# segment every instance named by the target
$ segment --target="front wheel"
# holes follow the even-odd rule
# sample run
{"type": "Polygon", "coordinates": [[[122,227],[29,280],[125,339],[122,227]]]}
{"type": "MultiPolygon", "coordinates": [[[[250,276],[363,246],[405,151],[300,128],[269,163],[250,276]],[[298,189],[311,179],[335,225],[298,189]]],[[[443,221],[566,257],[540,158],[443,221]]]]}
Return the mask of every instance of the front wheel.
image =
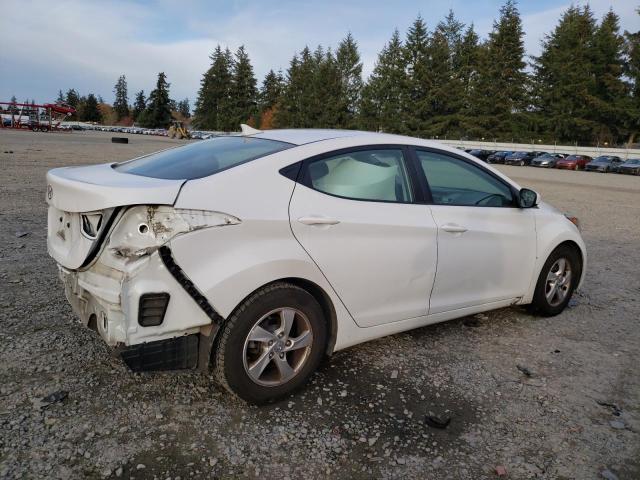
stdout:
{"type": "Polygon", "coordinates": [[[232,393],[250,403],[262,404],[290,394],[305,383],[318,366],[324,355],[327,339],[327,329],[322,308],[311,294],[295,285],[284,283],[275,283],[257,291],[241,304],[226,322],[220,335],[220,340],[215,351],[214,368],[217,381],[232,393]]]}
{"type": "Polygon", "coordinates": [[[562,245],[554,250],[545,263],[538,279],[531,307],[534,312],[543,316],[554,316],[562,312],[566,307],[580,279],[582,272],[582,265],[579,253],[573,248],[567,245],[562,245]]]}

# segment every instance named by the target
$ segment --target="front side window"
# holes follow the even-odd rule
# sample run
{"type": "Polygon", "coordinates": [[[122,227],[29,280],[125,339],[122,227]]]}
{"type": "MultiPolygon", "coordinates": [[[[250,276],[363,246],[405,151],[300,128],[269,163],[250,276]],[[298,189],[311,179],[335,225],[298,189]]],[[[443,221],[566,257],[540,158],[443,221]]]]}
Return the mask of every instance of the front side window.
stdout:
{"type": "Polygon", "coordinates": [[[402,153],[401,149],[373,149],[352,151],[337,155],[312,161],[308,166],[307,173],[307,182],[310,187],[321,192],[341,197],[360,200],[395,202],[411,202],[412,198],[402,153]]]}
{"type": "Polygon", "coordinates": [[[115,165],[114,169],[120,172],[162,179],[178,180],[183,179],[190,180],[205,177],[252,160],[269,155],[295,146],[288,143],[264,139],[236,136],[229,136],[210,139],[180,147],[166,150],[143,157],[115,165]]]}
{"type": "Polygon", "coordinates": [[[417,151],[418,162],[425,175],[431,192],[433,203],[440,205],[477,206],[490,207],[505,207],[514,205],[514,200],[509,186],[497,179],[489,173],[478,167],[462,160],[443,154],[426,151],[417,151]]]}

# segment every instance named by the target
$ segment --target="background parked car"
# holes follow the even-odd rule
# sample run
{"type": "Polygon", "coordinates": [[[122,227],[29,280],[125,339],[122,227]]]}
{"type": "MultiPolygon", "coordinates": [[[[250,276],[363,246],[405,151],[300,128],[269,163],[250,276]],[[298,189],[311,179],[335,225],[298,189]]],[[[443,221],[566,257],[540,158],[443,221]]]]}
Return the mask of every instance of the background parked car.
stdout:
{"type": "Polygon", "coordinates": [[[621,157],[604,155],[596,158],[590,162],[585,166],[585,171],[594,171],[598,172],[607,173],[612,171],[616,171],[618,166],[623,163],[621,157]]]}
{"type": "Polygon", "coordinates": [[[505,162],[504,161],[505,157],[513,153],[515,153],[511,151],[499,151],[492,154],[487,157],[487,163],[501,164],[505,162]]]}
{"type": "Polygon", "coordinates": [[[547,168],[551,168],[555,167],[558,161],[565,158],[566,156],[565,154],[557,153],[546,153],[537,157],[531,161],[531,166],[547,168]]]}
{"type": "Polygon", "coordinates": [[[533,159],[539,155],[535,155],[539,152],[514,152],[514,153],[505,157],[504,162],[505,165],[517,165],[521,166],[530,165],[533,159]]]}
{"type": "Polygon", "coordinates": [[[621,164],[617,166],[616,171],[617,173],[637,175],[640,175],[640,159],[629,159],[621,164]]]}
{"type": "Polygon", "coordinates": [[[496,152],[492,150],[473,149],[468,152],[468,153],[476,157],[477,158],[486,162],[488,157],[496,152]]]}
{"type": "Polygon", "coordinates": [[[567,158],[561,159],[556,162],[556,168],[561,169],[568,169],[575,170],[584,169],[587,163],[592,162],[592,157],[585,155],[569,155],[567,158]]]}

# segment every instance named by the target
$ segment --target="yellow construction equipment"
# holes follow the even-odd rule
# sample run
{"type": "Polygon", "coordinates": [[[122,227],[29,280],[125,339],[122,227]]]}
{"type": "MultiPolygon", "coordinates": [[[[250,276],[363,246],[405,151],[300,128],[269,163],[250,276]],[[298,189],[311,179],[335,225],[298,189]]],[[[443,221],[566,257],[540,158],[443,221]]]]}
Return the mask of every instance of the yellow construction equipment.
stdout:
{"type": "Polygon", "coordinates": [[[168,131],[168,135],[170,138],[183,139],[190,139],[191,135],[184,125],[182,121],[174,120],[171,125],[168,131]]]}

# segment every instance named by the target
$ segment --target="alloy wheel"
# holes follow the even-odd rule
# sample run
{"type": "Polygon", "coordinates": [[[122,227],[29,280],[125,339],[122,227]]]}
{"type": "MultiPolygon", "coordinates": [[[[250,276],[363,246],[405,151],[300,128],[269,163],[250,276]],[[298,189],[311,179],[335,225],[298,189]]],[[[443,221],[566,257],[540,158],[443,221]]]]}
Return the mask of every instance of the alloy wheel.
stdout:
{"type": "Polygon", "coordinates": [[[287,383],[300,372],[309,358],[313,341],[313,331],[306,315],[297,309],[285,307],[272,310],[260,318],[251,329],[244,343],[243,357],[244,369],[253,382],[265,386],[278,386],[287,383]]]}
{"type": "Polygon", "coordinates": [[[546,299],[550,306],[554,307],[560,305],[565,299],[570,291],[572,279],[571,263],[566,258],[562,257],[554,262],[547,276],[545,290],[546,299]]]}

